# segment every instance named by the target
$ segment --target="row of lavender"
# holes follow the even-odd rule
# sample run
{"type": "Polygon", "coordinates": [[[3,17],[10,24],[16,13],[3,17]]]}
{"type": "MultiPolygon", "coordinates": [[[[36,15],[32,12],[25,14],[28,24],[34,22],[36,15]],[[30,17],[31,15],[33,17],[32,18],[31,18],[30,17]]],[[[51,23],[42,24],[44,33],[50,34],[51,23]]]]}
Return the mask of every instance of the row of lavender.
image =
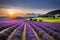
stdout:
{"type": "MultiPolygon", "coordinates": [[[[19,27],[22,22],[21,20],[16,21],[18,20],[2,20],[0,23],[0,40],[7,40],[7,39],[14,30],[19,27]]],[[[9,40],[9,39],[8,38],[8,40],[9,40]]]]}
{"type": "Polygon", "coordinates": [[[38,40],[35,35],[34,32],[32,31],[32,27],[38,35],[38,36],[41,40],[60,40],[60,23],[49,23],[50,22],[22,21],[22,20],[5,20],[5,21],[3,20],[0,22],[0,40],[22,40],[22,35],[24,30],[24,24],[26,24],[26,37],[25,37],[26,39],[25,40],[38,40]],[[9,36],[11,36],[11,38],[9,39],[9,36]],[[4,32],[1,31],[6,30],[4,32]],[[14,34],[11,36],[12,33],[14,34]],[[15,30],[16,30],[16,31],[15,30]],[[15,31],[15,32],[14,32],[15,31]],[[1,32],[2,32],[2,33],[1,32]],[[14,32],[14,33],[13,32],[14,32]]]}
{"type": "Polygon", "coordinates": [[[33,22],[35,21],[31,21],[29,22],[30,24],[35,30],[42,39],[42,40],[46,40],[44,39],[49,40],[60,40],[60,23],[55,23],[43,22],[35,22],[37,21],[33,22]]]}
{"type": "MultiPolygon", "coordinates": [[[[0,30],[0,40],[22,40],[22,33],[24,29],[24,22],[15,23],[15,21],[12,21],[12,23],[11,22],[8,22],[7,24],[5,23],[6,21],[3,22],[1,23],[0,24],[4,23],[3,25],[0,25],[1,28],[0,29],[2,29],[0,30]],[[13,33],[13,34],[11,38],[8,38],[13,33]],[[1,33],[1,31],[5,30],[4,32],[1,33]],[[7,29],[6,31],[5,29],[7,29]],[[5,27],[6,26],[6,27],[5,27]],[[16,31],[15,31],[16,30],[16,31]],[[15,32],[14,31],[15,31],[15,32]],[[14,33],[13,32],[14,32],[14,33]]],[[[26,25],[26,40],[37,40],[31,28],[28,23],[26,23],[27,25],[26,25]]]]}

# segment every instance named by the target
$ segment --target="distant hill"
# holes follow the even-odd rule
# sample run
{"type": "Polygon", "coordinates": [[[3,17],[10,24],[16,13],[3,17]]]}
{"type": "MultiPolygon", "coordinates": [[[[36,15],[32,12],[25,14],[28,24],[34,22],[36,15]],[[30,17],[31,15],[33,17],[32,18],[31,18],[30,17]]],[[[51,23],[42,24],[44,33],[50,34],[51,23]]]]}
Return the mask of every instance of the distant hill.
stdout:
{"type": "Polygon", "coordinates": [[[60,10],[54,10],[56,11],[47,12],[49,13],[45,14],[46,15],[52,16],[56,15],[60,15],[60,10]]]}
{"type": "Polygon", "coordinates": [[[37,16],[41,14],[36,13],[26,13],[28,14],[24,15],[24,17],[39,17],[37,16]]]}

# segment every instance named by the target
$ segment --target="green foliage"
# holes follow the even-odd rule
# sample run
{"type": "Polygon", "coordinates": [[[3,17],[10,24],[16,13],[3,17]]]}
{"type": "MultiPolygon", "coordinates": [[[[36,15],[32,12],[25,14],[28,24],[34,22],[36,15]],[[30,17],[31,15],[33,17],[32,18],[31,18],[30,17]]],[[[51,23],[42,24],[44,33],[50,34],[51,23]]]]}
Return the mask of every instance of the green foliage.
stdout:
{"type": "Polygon", "coordinates": [[[47,40],[49,40],[49,38],[44,39],[47,40]]]}
{"type": "Polygon", "coordinates": [[[7,36],[1,34],[0,36],[1,40],[6,40],[7,36]]]}
{"type": "Polygon", "coordinates": [[[53,35],[55,33],[51,32],[50,31],[50,35],[53,35]]]}
{"type": "Polygon", "coordinates": [[[21,38],[21,35],[17,34],[13,37],[17,38],[21,38]]]}
{"type": "Polygon", "coordinates": [[[43,32],[39,35],[42,39],[42,36],[46,33],[43,32]]]}
{"type": "Polygon", "coordinates": [[[32,21],[32,18],[30,18],[30,21],[32,21]]]}

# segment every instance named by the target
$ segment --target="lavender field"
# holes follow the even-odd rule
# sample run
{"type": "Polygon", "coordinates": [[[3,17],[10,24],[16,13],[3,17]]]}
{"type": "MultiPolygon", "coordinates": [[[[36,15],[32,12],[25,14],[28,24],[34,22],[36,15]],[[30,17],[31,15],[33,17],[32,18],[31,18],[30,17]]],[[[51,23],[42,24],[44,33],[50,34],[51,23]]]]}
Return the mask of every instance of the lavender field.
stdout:
{"type": "Polygon", "coordinates": [[[60,23],[46,22],[33,21],[23,20],[0,20],[0,40],[60,40],[60,23]]]}

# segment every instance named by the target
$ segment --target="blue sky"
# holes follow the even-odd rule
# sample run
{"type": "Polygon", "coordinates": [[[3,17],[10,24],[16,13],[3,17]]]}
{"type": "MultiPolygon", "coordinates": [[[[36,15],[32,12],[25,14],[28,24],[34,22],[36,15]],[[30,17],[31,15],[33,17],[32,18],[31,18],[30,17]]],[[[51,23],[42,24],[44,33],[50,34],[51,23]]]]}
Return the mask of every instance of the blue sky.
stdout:
{"type": "MultiPolygon", "coordinates": [[[[34,9],[35,10],[44,10],[48,11],[60,9],[60,0],[0,0],[0,8],[19,8],[17,9],[21,8],[20,9],[30,10],[34,9]]],[[[43,13],[42,11],[41,13],[43,13]]]]}

